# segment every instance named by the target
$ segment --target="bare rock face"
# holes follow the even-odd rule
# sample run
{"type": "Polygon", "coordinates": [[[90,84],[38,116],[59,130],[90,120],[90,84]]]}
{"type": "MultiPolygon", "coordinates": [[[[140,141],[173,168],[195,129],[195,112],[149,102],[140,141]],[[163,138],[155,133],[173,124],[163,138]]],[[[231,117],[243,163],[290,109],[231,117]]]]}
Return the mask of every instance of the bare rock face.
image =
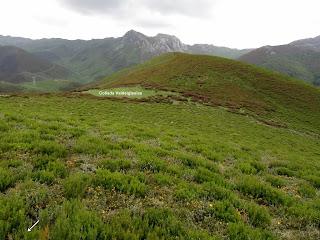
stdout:
{"type": "Polygon", "coordinates": [[[158,36],[153,37],[153,39],[155,42],[154,46],[162,51],[167,52],[185,52],[188,50],[188,46],[182,43],[177,37],[171,35],[161,34],[156,35],[158,36]]]}
{"type": "Polygon", "coordinates": [[[151,53],[155,55],[158,55],[163,53],[172,52],[183,52],[187,51],[187,46],[182,43],[177,37],[169,35],[161,34],[156,35],[158,36],[153,37],[149,37],[133,30],[131,30],[124,35],[121,40],[122,46],[123,48],[127,45],[133,45],[137,47],[147,53],[151,53]]]}
{"type": "Polygon", "coordinates": [[[137,45],[146,44],[148,43],[148,37],[141,33],[137,32],[133,30],[130,30],[122,37],[121,41],[125,44],[133,44],[137,45]]]}

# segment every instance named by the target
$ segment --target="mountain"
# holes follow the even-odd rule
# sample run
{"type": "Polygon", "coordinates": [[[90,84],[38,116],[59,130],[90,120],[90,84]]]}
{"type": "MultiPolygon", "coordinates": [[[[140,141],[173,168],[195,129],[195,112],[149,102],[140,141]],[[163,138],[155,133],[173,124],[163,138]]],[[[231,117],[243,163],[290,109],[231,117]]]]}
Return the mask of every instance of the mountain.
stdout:
{"type": "Polygon", "coordinates": [[[72,57],[66,65],[66,66],[83,75],[88,77],[99,78],[109,75],[124,68],[132,66],[143,62],[161,54],[169,52],[181,52],[186,51],[187,47],[180,40],[173,36],[159,34],[154,37],[148,37],[132,30],[128,32],[121,38],[112,38],[101,40],[97,40],[95,44],[88,43],[88,45],[84,50],[80,51],[72,57]]]}
{"type": "Polygon", "coordinates": [[[242,111],[247,112],[259,117],[266,117],[272,119],[283,119],[279,122],[286,121],[287,117],[295,119],[299,118],[303,121],[312,123],[313,127],[320,129],[320,92],[319,90],[304,83],[286,76],[268,71],[251,65],[228,59],[216,57],[200,55],[192,55],[181,53],[173,53],[171,54],[166,54],[136,67],[122,71],[95,84],[88,86],[90,88],[106,89],[124,86],[141,86],[143,87],[178,92],[183,96],[192,100],[214,106],[223,106],[236,111],[242,111]],[[316,116],[319,118],[309,119],[310,115],[316,116]]]}
{"type": "Polygon", "coordinates": [[[252,51],[240,57],[239,60],[249,63],[253,64],[286,74],[290,76],[304,80],[315,85],[320,85],[320,38],[316,37],[318,38],[297,41],[286,45],[276,46],[266,46],[252,51]]]}
{"type": "Polygon", "coordinates": [[[113,73],[124,68],[139,64],[161,54],[171,52],[183,52],[197,54],[202,54],[215,55],[230,58],[236,58],[250,50],[241,50],[197,44],[192,46],[182,43],[177,37],[164,34],[159,34],[153,37],[149,37],[141,33],[131,30],[122,37],[116,38],[95,39],[87,41],[81,40],[47,39],[34,40],[23,38],[19,38],[4,36],[0,36],[0,45],[13,45],[24,49],[39,57],[65,67],[74,73],[73,80],[84,83],[92,81],[113,73]]]}
{"type": "Polygon", "coordinates": [[[243,55],[248,53],[252,51],[254,49],[244,49],[240,50],[238,49],[234,49],[223,47],[218,47],[213,45],[205,44],[194,44],[196,45],[188,46],[188,50],[187,53],[205,55],[209,55],[223,57],[231,59],[236,59],[243,55]]]}
{"type": "Polygon", "coordinates": [[[49,79],[59,79],[66,78],[71,74],[68,70],[58,65],[42,59],[22,49],[16,47],[10,46],[4,46],[0,48],[0,81],[10,83],[17,84],[27,82],[48,80],[49,79]]]}
{"type": "Polygon", "coordinates": [[[300,40],[290,43],[290,45],[301,47],[307,48],[316,51],[320,51],[320,36],[317,36],[319,37],[304,39],[300,40]]]}

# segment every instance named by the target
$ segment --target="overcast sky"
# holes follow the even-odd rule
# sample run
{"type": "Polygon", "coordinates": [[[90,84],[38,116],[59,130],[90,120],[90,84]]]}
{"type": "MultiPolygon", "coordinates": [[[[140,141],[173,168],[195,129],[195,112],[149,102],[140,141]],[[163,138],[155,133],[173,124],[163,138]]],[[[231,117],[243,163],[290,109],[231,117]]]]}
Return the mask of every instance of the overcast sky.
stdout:
{"type": "Polygon", "coordinates": [[[320,0],[314,0],[29,0],[25,1],[19,0],[0,0],[0,35],[8,35],[35,38],[48,38],[55,37],[71,39],[86,39],[112,37],[119,37],[129,30],[134,29],[148,35],[154,35],[158,33],[165,33],[175,35],[185,43],[191,44],[196,43],[205,43],[238,48],[251,48],[266,45],[273,45],[284,44],[299,39],[313,37],[320,35],[320,0]]]}

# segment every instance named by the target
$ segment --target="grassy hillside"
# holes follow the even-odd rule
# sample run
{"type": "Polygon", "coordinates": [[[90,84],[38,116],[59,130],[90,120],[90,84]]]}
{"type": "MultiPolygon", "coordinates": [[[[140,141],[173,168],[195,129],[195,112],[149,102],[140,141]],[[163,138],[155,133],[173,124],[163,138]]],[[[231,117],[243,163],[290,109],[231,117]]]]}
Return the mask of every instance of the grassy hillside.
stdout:
{"type": "Polygon", "coordinates": [[[0,94],[5,94],[24,93],[39,93],[60,92],[69,91],[74,89],[80,86],[80,84],[72,81],[67,80],[63,80],[55,79],[53,80],[45,80],[34,83],[32,82],[27,82],[18,84],[14,84],[5,82],[0,82],[0,94]]]}
{"type": "Polygon", "coordinates": [[[190,55],[179,53],[174,53],[161,56],[134,68],[125,70],[89,87],[104,89],[122,86],[130,86],[140,85],[149,88],[161,89],[180,92],[182,96],[189,97],[194,101],[203,103],[213,106],[223,106],[242,114],[248,114],[252,115],[268,124],[279,126],[296,125],[298,128],[301,122],[305,123],[304,128],[307,127],[308,131],[320,133],[320,90],[298,81],[285,76],[235,61],[216,57],[190,55]]]}
{"type": "Polygon", "coordinates": [[[0,96],[0,239],[176,239],[205,240],[210,239],[251,240],[263,240],[282,239],[291,240],[320,238],[320,149],[319,106],[320,92],[315,88],[295,80],[248,65],[226,59],[182,54],[169,54],[137,67],[120,72],[94,86],[88,86],[89,91],[59,95],[32,95],[0,96]],[[140,91],[145,95],[135,98],[114,97],[110,98],[99,96],[99,91],[140,91]],[[31,232],[27,231],[37,220],[41,221],[31,232]]]}
{"type": "Polygon", "coordinates": [[[0,82],[0,94],[10,93],[14,93],[23,91],[25,90],[22,86],[15,84],[13,84],[5,82],[0,82]]]}
{"type": "Polygon", "coordinates": [[[79,96],[71,97],[48,95],[0,98],[0,239],[243,239],[319,239],[320,200],[319,196],[320,178],[320,146],[318,137],[302,134],[291,129],[277,128],[258,123],[254,118],[228,112],[223,109],[186,102],[173,103],[133,102],[79,96]],[[26,231],[38,218],[41,222],[30,232],[26,231]]]}

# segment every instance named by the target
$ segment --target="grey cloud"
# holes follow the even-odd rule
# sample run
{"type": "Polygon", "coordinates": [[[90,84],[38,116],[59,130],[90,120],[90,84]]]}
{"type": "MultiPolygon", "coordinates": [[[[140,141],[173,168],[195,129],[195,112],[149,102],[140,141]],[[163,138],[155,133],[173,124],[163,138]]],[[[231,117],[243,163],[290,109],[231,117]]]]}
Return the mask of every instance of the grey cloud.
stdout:
{"type": "Polygon", "coordinates": [[[130,1],[126,0],[59,0],[61,3],[75,11],[85,14],[96,14],[109,13],[113,11],[117,11],[120,10],[125,7],[125,5],[130,1]]]}
{"type": "Polygon", "coordinates": [[[120,12],[127,12],[127,14],[133,13],[141,9],[146,9],[152,12],[156,12],[162,15],[179,14],[188,16],[199,17],[207,15],[210,11],[212,6],[216,0],[58,0],[63,4],[76,11],[80,12],[84,14],[109,14],[116,15],[120,12]]]}
{"type": "Polygon", "coordinates": [[[37,16],[32,18],[34,18],[34,19],[42,24],[48,25],[51,26],[61,27],[65,26],[69,24],[68,20],[66,18],[62,18],[46,16],[37,16]]]}
{"type": "Polygon", "coordinates": [[[137,25],[137,26],[145,28],[160,28],[165,29],[163,28],[168,28],[172,27],[172,25],[168,23],[160,21],[148,19],[138,19],[133,22],[137,25]]]}
{"type": "Polygon", "coordinates": [[[189,16],[193,16],[197,17],[206,15],[210,12],[211,8],[215,1],[213,0],[142,0],[142,3],[148,8],[153,11],[159,12],[161,14],[165,15],[172,14],[176,13],[189,16]]]}

